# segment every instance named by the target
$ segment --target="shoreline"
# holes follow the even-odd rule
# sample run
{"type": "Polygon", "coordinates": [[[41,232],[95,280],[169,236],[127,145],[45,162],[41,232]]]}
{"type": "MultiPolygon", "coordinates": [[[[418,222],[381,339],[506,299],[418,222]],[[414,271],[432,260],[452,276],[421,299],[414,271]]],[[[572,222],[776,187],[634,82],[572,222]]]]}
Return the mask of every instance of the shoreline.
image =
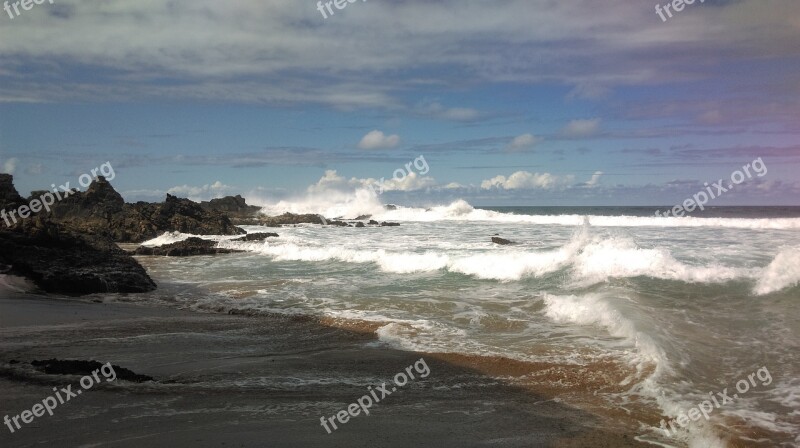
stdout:
{"type": "Polygon", "coordinates": [[[0,439],[21,447],[59,439],[70,445],[139,446],[219,446],[224,442],[240,446],[262,446],[265,439],[272,446],[374,446],[388,439],[396,446],[412,443],[448,446],[481,446],[501,442],[505,446],[650,446],[635,440],[639,432],[630,422],[618,421],[565,404],[563,400],[532,384],[516,385],[495,374],[515,370],[518,377],[534,372],[531,366],[510,365],[510,360],[453,354],[424,354],[375,346],[375,334],[322,324],[314,319],[214,314],[134,304],[55,300],[49,297],[21,295],[0,299],[0,348],[0,389],[7,398],[0,407],[2,414],[15,414],[41,400],[54,385],[64,385],[75,379],[42,374],[8,363],[13,359],[25,363],[37,359],[98,359],[155,377],[159,383],[119,384],[100,388],[12,435],[5,426],[0,439]],[[319,417],[332,415],[366,393],[367,386],[386,381],[422,356],[432,371],[426,379],[413,382],[372,409],[371,415],[356,417],[329,436],[320,425],[319,417]],[[90,428],[105,428],[106,434],[92,432],[90,428]]]}

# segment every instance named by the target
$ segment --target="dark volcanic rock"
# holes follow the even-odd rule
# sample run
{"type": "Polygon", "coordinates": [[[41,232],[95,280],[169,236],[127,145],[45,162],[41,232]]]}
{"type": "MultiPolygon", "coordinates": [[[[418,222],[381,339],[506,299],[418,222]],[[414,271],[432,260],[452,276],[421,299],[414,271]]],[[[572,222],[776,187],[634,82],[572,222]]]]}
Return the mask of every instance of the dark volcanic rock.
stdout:
{"type": "Polygon", "coordinates": [[[491,240],[494,243],[500,245],[506,245],[515,244],[515,243],[509,240],[503,238],[497,237],[492,237],[491,240]]]}
{"type": "Polygon", "coordinates": [[[27,277],[46,292],[76,295],[111,292],[126,293],[136,293],[154,290],[156,286],[143,267],[134,259],[106,237],[80,235],[72,232],[59,225],[37,217],[25,221],[15,229],[0,232],[0,264],[11,265],[10,273],[27,277]]]}
{"type": "Polygon", "coordinates": [[[200,202],[200,206],[207,211],[211,212],[215,211],[225,214],[235,222],[242,220],[246,221],[252,219],[260,211],[260,207],[256,206],[247,205],[246,200],[239,195],[237,195],[200,202]]]}
{"type": "Polygon", "coordinates": [[[250,233],[243,237],[232,240],[233,241],[261,241],[271,237],[279,237],[279,234],[275,233],[250,233]]]}
{"type": "Polygon", "coordinates": [[[368,224],[371,225],[379,225],[381,224],[377,221],[373,220],[369,220],[368,224]]]}
{"type": "MultiPolygon", "coordinates": [[[[9,229],[0,228],[0,263],[7,273],[27,277],[46,292],[78,295],[109,292],[132,293],[151,291],[157,286],[137,261],[118,247],[111,239],[102,235],[81,235],[64,226],[39,215],[21,221],[9,229]]],[[[9,177],[0,177],[0,198],[6,202],[5,206],[13,206],[19,196],[9,177]]]]}
{"type": "Polygon", "coordinates": [[[53,205],[49,218],[82,233],[91,234],[106,234],[118,242],[140,242],[154,238],[163,232],[174,231],[203,235],[235,235],[246,233],[232,224],[229,218],[219,211],[208,211],[193,201],[168,195],[164,203],[144,203],[126,204],[123,199],[103,177],[99,176],[89,187],[86,192],[76,192],[53,205]]]}
{"type": "Polygon", "coordinates": [[[393,227],[400,226],[400,224],[399,223],[391,222],[383,222],[379,225],[381,225],[381,227],[393,227]]]}
{"type": "Polygon", "coordinates": [[[278,227],[284,225],[292,225],[308,223],[313,224],[320,224],[324,225],[328,223],[320,215],[314,214],[295,214],[286,212],[282,215],[269,217],[270,216],[261,216],[256,218],[257,224],[270,227],[278,227]]]}
{"type": "MultiPolygon", "coordinates": [[[[71,375],[90,375],[99,369],[98,376],[102,379],[109,379],[100,373],[103,373],[103,364],[97,361],[67,360],[50,359],[41,361],[35,360],[31,362],[32,366],[46,374],[71,375]]],[[[117,380],[122,380],[140,383],[150,381],[155,381],[153,377],[137,374],[128,369],[115,365],[111,365],[117,380]]],[[[105,374],[111,375],[112,371],[105,374]]]]}
{"type": "Polygon", "coordinates": [[[355,225],[355,227],[360,228],[366,227],[364,223],[362,222],[357,222],[355,225]]]}
{"type": "Polygon", "coordinates": [[[9,174],[0,174],[0,208],[5,209],[7,212],[20,206],[26,204],[25,200],[19,195],[13,184],[13,176],[9,174]]]}
{"type": "Polygon", "coordinates": [[[177,257],[181,257],[203,255],[226,254],[238,252],[242,252],[237,250],[217,248],[215,241],[210,241],[195,237],[191,237],[186,240],[156,247],[138,247],[133,254],[140,255],[171,256],[177,257]]]}

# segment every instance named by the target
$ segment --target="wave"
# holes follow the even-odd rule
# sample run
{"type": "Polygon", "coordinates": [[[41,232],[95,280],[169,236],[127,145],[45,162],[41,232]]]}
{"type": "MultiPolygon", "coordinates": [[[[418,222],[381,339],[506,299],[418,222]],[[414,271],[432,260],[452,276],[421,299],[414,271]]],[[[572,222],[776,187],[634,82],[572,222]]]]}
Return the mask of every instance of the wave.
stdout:
{"type": "Polygon", "coordinates": [[[758,295],[764,295],[800,284],[800,251],[800,247],[794,247],[782,249],[769,265],[762,272],[754,289],[754,293],[758,295]]]}
{"type": "Polygon", "coordinates": [[[733,267],[715,264],[702,266],[685,263],[675,258],[665,248],[641,248],[630,238],[590,236],[586,226],[575,233],[565,245],[554,250],[528,251],[520,249],[494,248],[469,255],[440,251],[415,252],[411,251],[391,251],[384,249],[356,249],[335,245],[323,246],[295,241],[283,242],[273,241],[252,243],[225,241],[220,242],[221,247],[244,250],[269,256],[278,261],[298,261],[313,262],[336,261],[359,264],[374,263],[384,272],[403,274],[442,271],[462,274],[481,279],[503,281],[517,281],[529,278],[540,278],[564,270],[572,281],[581,284],[594,284],[617,278],[646,277],[695,283],[722,283],[735,280],[759,281],[756,293],[762,294],[787,287],[798,282],[800,275],[796,269],[799,254],[792,250],[783,251],[767,268],[733,267]]]}

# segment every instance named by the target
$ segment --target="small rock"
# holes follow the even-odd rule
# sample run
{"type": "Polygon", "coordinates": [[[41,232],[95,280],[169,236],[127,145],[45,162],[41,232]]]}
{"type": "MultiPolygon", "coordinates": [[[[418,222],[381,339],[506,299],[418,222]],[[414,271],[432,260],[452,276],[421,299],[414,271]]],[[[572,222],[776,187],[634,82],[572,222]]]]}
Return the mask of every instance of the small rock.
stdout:
{"type": "Polygon", "coordinates": [[[491,240],[494,243],[500,245],[506,245],[515,244],[514,242],[503,238],[497,237],[492,237],[491,240]]]}

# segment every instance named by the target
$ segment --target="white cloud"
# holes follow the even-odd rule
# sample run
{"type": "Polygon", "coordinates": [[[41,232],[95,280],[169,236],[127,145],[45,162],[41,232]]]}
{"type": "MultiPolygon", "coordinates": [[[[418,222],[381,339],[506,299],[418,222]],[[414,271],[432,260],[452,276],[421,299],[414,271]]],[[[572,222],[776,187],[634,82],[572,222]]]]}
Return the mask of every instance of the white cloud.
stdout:
{"type": "Polygon", "coordinates": [[[572,120],[566,125],[562,131],[563,134],[568,137],[586,137],[594,135],[598,133],[600,129],[601,119],[599,118],[594,118],[592,119],[584,119],[572,120]]]}
{"type": "Polygon", "coordinates": [[[512,151],[519,151],[531,148],[544,139],[540,138],[528,133],[517,136],[509,143],[509,149],[512,151]]]}
{"type": "Polygon", "coordinates": [[[421,175],[415,172],[408,173],[404,176],[393,177],[388,179],[362,178],[353,177],[349,179],[339,175],[336,170],[327,170],[323,176],[317,183],[308,187],[308,193],[313,194],[318,194],[332,192],[350,192],[362,189],[369,189],[377,192],[381,191],[385,192],[390,191],[416,191],[428,188],[434,187],[438,184],[433,177],[421,175]]]}
{"type": "Polygon", "coordinates": [[[12,175],[15,173],[18,162],[19,162],[17,158],[10,158],[3,163],[1,168],[0,169],[2,169],[1,173],[12,174],[12,175]]]}
{"type": "Polygon", "coordinates": [[[193,186],[185,185],[173,187],[167,190],[167,193],[175,196],[184,197],[196,201],[207,200],[222,197],[230,193],[233,189],[233,187],[226,185],[219,181],[214,182],[216,183],[199,186],[193,186]]]}
{"type": "Polygon", "coordinates": [[[486,190],[495,188],[506,190],[541,189],[547,190],[565,186],[574,181],[574,176],[570,175],[564,176],[558,176],[548,173],[532,173],[525,171],[519,171],[507,176],[499,175],[491,179],[485,180],[481,183],[481,188],[486,190]]]}
{"type": "Polygon", "coordinates": [[[357,146],[361,149],[369,150],[374,149],[382,149],[395,147],[399,144],[400,140],[399,136],[395,134],[386,136],[382,131],[374,130],[365,135],[357,146]]]}
{"type": "Polygon", "coordinates": [[[472,121],[479,118],[480,114],[476,109],[459,107],[451,108],[447,108],[438,102],[430,102],[428,103],[423,103],[418,107],[418,111],[422,114],[446,120],[455,121],[472,121]]]}
{"type": "Polygon", "coordinates": [[[604,173],[601,171],[596,171],[592,176],[590,180],[586,182],[586,186],[591,187],[593,187],[597,185],[600,179],[604,173]]]}

